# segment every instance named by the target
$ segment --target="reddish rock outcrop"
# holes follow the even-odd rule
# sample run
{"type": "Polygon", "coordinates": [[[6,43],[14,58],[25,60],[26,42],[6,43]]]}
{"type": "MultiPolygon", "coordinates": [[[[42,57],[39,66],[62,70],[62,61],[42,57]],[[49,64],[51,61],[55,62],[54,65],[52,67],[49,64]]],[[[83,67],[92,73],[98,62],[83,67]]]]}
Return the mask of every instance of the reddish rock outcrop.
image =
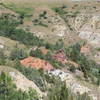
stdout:
{"type": "Polygon", "coordinates": [[[20,61],[21,64],[26,67],[36,68],[37,69],[50,70],[54,69],[53,66],[46,61],[38,58],[33,57],[29,57],[27,58],[26,58],[20,61]]]}
{"type": "Polygon", "coordinates": [[[52,58],[62,63],[63,64],[67,63],[68,58],[66,56],[63,50],[61,50],[57,51],[52,57],[54,57],[52,58]]]}

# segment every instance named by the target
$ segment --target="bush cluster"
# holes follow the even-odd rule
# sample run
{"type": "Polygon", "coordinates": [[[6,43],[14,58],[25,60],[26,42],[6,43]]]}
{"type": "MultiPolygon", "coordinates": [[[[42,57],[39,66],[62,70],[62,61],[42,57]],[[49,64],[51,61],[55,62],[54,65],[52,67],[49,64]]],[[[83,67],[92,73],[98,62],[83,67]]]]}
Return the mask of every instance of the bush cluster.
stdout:
{"type": "Polygon", "coordinates": [[[21,90],[17,90],[16,85],[15,87],[15,83],[14,85],[11,79],[11,77],[8,77],[10,76],[4,73],[1,73],[0,78],[0,100],[39,100],[39,99],[35,90],[30,89],[28,92],[22,92],[21,90]]]}
{"type": "Polygon", "coordinates": [[[40,46],[44,45],[44,44],[43,40],[38,38],[39,37],[34,36],[33,33],[27,32],[26,33],[23,29],[19,29],[17,28],[20,23],[21,22],[16,21],[18,20],[12,19],[9,17],[11,15],[7,14],[6,15],[2,15],[0,18],[0,36],[3,36],[8,37],[14,40],[16,40],[28,46],[32,45],[36,45],[40,46]]]}

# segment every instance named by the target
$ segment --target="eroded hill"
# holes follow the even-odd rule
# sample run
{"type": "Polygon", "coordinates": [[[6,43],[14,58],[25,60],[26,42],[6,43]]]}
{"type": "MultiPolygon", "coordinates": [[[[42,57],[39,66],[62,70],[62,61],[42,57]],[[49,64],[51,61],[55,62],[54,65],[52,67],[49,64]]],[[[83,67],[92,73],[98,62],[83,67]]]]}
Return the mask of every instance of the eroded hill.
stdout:
{"type": "Polygon", "coordinates": [[[67,2],[59,0],[59,2],[55,0],[56,1],[48,1],[44,2],[44,0],[40,2],[40,1],[37,2],[33,0],[2,0],[0,4],[0,64],[3,67],[0,67],[0,71],[7,73],[11,76],[18,89],[25,90],[30,87],[34,89],[41,95],[44,97],[43,100],[58,100],[66,100],[67,97],[69,100],[73,99],[78,100],[84,99],[88,100],[92,99],[95,100],[99,100],[100,96],[100,2],[97,1],[93,2],[88,1],[86,2],[67,2]],[[55,85],[57,81],[59,84],[59,89],[57,90],[58,85],[55,85]],[[10,66],[16,69],[9,68],[3,66],[10,66]],[[55,79],[59,77],[60,78],[59,82],[55,79]],[[71,94],[67,96],[66,91],[71,94]],[[57,97],[58,92],[61,93],[57,97]],[[21,73],[17,72],[18,69],[21,73]],[[85,96],[87,98],[82,98],[85,96]],[[65,95],[62,97],[61,95],[65,95]],[[28,79],[24,78],[27,77],[28,79]]]}

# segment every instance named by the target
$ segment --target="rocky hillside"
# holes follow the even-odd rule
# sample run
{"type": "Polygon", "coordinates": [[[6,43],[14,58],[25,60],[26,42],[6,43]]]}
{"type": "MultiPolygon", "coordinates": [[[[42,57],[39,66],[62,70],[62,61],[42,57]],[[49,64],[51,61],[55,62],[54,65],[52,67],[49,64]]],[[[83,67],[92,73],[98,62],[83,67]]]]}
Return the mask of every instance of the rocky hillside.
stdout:
{"type": "Polygon", "coordinates": [[[29,89],[30,88],[35,89],[37,91],[38,95],[42,96],[43,94],[37,86],[31,81],[26,78],[26,77],[16,70],[12,68],[5,66],[0,66],[0,73],[4,72],[10,75],[14,83],[16,84],[17,88],[22,90],[23,91],[28,91],[29,89]]]}
{"type": "Polygon", "coordinates": [[[38,2],[35,0],[2,0],[0,3],[0,82],[1,80],[0,86],[9,86],[5,89],[0,87],[0,92],[5,91],[3,96],[0,94],[0,100],[13,100],[14,96],[18,97],[19,95],[20,99],[18,100],[23,100],[26,95],[28,97],[24,100],[31,100],[31,98],[37,100],[95,100],[99,100],[100,96],[100,1],[77,1],[73,2],[74,0],[70,1],[60,0],[38,0],[38,2]],[[10,81],[11,77],[12,83],[18,88],[9,88],[11,84],[10,81]],[[37,95],[34,95],[34,93],[29,91],[31,87],[32,90],[36,90],[37,95]],[[10,93],[12,90],[14,93],[11,97],[10,93]],[[8,97],[6,93],[6,89],[8,89],[7,93],[9,94],[8,97]],[[17,90],[18,96],[15,95],[17,90]],[[5,80],[7,81],[5,84],[5,80]]]}

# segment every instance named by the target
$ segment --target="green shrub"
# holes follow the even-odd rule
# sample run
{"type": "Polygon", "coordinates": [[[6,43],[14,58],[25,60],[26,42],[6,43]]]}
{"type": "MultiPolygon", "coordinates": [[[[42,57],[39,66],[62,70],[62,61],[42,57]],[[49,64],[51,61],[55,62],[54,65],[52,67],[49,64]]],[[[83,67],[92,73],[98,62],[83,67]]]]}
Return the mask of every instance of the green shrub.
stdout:
{"type": "Polygon", "coordinates": [[[48,12],[44,11],[40,14],[39,15],[40,19],[42,16],[44,18],[46,15],[47,13],[48,12]]]}
{"type": "Polygon", "coordinates": [[[18,61],[16,61],[15,65],[13,67],[19,71],[24,75],[30,80],[34,82],[40,89],[40,90],[45,91],[45,85],[44,80],[41,74],[41,72],[35,69],[31,68],[27,68],[19,64],[21,63],[18,61]]]}
{"type": "Polygon", "coordinates": [[[58,7],[52,9],[54,10],[54,11],[60,15],[66,14],[66,11],[63,10],[65,9],[58,7]]]}
{"type": "Polygon", "coordinates": [[[62,68],[60,67],[64,65],[62,64],[54,59],[53,60],[51,52],[49,52],[45,55],[43,55],[41,51],[38,49],[34,50],[31,50],[29,55],[35,57],[46,60],[47,61],[56,68],[62,68]]]}
{"type": "Polygon", "coordinates": [[[0,5],[4,6],[4,7],[13,11],[17,13],[21,16],[26,17],[31,17],[29,16],[33,14],[32,13],[34,9],[32,8],[27,7],[25,6],[26,7],[22,6],[18,6],[17,8],[17,5],[13,3],[1,3],[0,5]]]}
{"type": "Polygon", "coordinates": [[[75,72],[76,69],[75,66],[71,65],[69,69],[71,72],[75,72]]]}
{"type": "Polygon", "coordinates": [[[91,98],[87,95],[89,94],[85,93],[81,95],[79,93],[77,96],[77,100],[91,100],[91,98]]]}
{"type": "Polygon", "coordinates": [[[57,79],[59,78],[55,79],[53,77],[53,83],[50,89],[48,89],[47,96],[48,97],[44,99],[47,100],[90,100],[90,98],[87,93],[85,93],[81,95],[79,94],[77,95],[71,92],[72,91],[68,89],[65,82],[61,82],[61,80],[57,79]]]}
{"type": "Polygon", "coordinates": [[[80,55],[80,44],[78,43],[75,44],[70,46],[65,49],[66,53],[67,56],[72,60],[76,62],[80,55]]]}
{"type": "Polygon", "coordinates": [[[64,43],[63,40],[59,39],[61,40],[58,40],[55,44],[45,43],[45,47],[48,49],[53,50],[51,51],[62,49],[64,47],[64,43]]]}
{"type": "Polygon", "coordinates": [[[12,60],[20,59],[19,60],[26,58],[28,56],[26,52],[25,51],[25,50],[17,48],[15,48],[11,51],[9,59],[10,58],[12,60]]]}
{"type": "Polygon", "coordinates": [[[48,25],[40,21],[38,24],[39,25],[44,27],[48,27],[48,25]]]}
{"type": "Polygon", "coordinates": [[[19,23],[17,20],[13,19],[10,18],[10,15],[2,15],[0,18],[0,36],[5,36],[10,38],[14,40],[16,40],[28,46],[33,45],[41,46],[44,45],[44,41],[41,39],[40,39],[32,34],[33,33],[27,32],[26,33],[23,29],[19,29],[16,27],[20,24],[19,23]]]}
{"type": "Polygon", "coordinates": [[[39,58],[44,59],[44,56],[40,50],[41,49],[37,49],[35,50],[31,50],[29,55],[34,57],[38,57],[39,58]]]}
{"type": "Polygon", "coordinates": [[[14,29],[18,26],[18,22],[12,18],[11,20],[10,17],[12,17],[8,14],[3,14],[0,18],[0,35],[7,36],[9,37],[10,36],[13,34],[14,29]]]}
{"type": "Polygon", "coordinates": [[[0,100],[39,100],[37,94],[35,90],[29,90],[29,92],[22,92],[21,90],[17,90],[16,86],[14,85],[11,79],[7,74],[3,73],[1,73],[0,78],[0,100]]]}
{"type": "Polygon", "coordinates": [[[48,90],[48,94],[47,95],[48,99],[46,100],[73,100],[71,98],[74,98],[72,97],[70,98],[70,97],[71,93],[69,91],[67,87],[66,89],[66,85],[64,81],[63,83],[57,80],[55,80],[54,85],[48,90]]]}
{"type": "Polygon", "coordinates": [[[5,65],[6,61],[6,57],[3,51],[4,50],[0,50],[0,65],[5,65]]]}
{"type": "Polygon", "coordinates": [[[76,44],[70,46],[66,48],[65,47],[66,54],[70,60],[71,59],[73,61],[74,61],[79,64],[79,69],[84,73],[84,77],[87,78],[88,78],[90,73],[92,74],[91,70],[90,69],[94,67],[95,65],[96,67],[96,65],[95,61],[89,59],[85,56],[83,55],[85,54],[81,54],[80,51],[81,44],[80,43],[76,43],[76,44]]]}

